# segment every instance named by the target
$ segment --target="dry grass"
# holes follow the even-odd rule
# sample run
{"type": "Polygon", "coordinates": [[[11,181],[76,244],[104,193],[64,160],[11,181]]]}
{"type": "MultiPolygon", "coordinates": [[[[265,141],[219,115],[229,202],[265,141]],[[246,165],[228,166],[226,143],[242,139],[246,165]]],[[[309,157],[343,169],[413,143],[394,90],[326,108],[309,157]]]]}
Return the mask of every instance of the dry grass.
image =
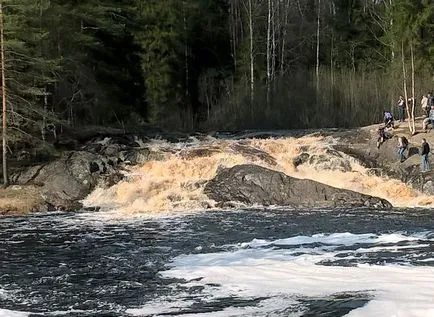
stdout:
{"type": "Polygon", "coordinates": [[[39,210],[44,203],[43,199],[38,188],[34,186],[20,186],[14,185],[4,189],[0,189],[0,215],[5,215],[26,214],[30,212],[39,210]]]}

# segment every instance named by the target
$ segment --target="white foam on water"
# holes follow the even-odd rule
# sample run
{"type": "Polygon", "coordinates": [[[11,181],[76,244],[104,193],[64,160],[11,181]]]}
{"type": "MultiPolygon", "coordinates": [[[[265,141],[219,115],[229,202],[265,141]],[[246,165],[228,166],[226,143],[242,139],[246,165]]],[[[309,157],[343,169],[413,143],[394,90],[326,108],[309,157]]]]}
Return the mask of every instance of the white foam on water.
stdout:
{"type": "Polygon", "coordinates": [[[30,313],[26,312],[14,311],[0,308],[0,317],[26,317],[30,315],[30,313]]]}
{"type": "MultiPolygon", "coordinates": [[[[187,313],[183,312],[181,316],[184,317],[193,317],[197,316],[210,317],[225,317],[266,316],[268,312],[274,314],[271,316],[294,317],[301,317],[304,311],[295,309],[294,312],[286,312],[281,315],[276,313],[276,307],[286,307],[290,305],[297,305],[297,302],[289,298],[281,297],[275,297],[262,300],[256,307],[249,306],[243,307],[233,307],[225,308],[220,311],[193,313],[187,313]],[[260,314],[257,313],[259,309],[260,314]]],[[[130,309],[125,312],[132,316],[159,316],[162,314],[170,314],[174,312],[174,310],[170,310],[170,308],[165,306],[165,303],[161,302],[161,306],[157,309],[147,306],[137,309],[130,309]]]]}
{"type": "MultiPolygon", "coordinates": [[[[418,240],[433,241],[433,233],[426,232],[407,236],[401,233],[379,235],[342,233],[327,235],[302,236],[272,241],[257,240],[247,243],[233,246],[233,251],[216,253],[183,255],[174,259],[173,267],[161,273],[163,278],[183,279],[187,281],[182,287],[203,287],[202,293],[193,295],[205,302],[212,302],[231,297],[244,300],[263,298],[268,299],[242,307],[229,307],[221,311],[204,313],[191,313],[184,316],[263,316],[267,313],[279,316],[276,312],[281,312],[289,307],[294,307],[293,316],[301,316],[304,308],[296,303],[298,299],[326,299],[333,295],[345,293],[365,295],[369,302],[362,307],[350,311],[346,316],[421,317],[434,316],[434,267],[387,263],[383,265],[360,264],[353,266],[323,265],[321,261],[354,259],[353,255],[367,248],[366,244],[370,244],[373,248],[382,249],[382,244],[399,243],[418,240]],[[320,243],[326,246],[307,247],[308,243],[320,243]],[[277,248],[286,245],[295,247],[287,248],[277,248]],[[363,248],[357,249],[359,243],[363,244],[363,248]]],[[[190,295],[186,293],[174,295],[167,299],[160,298],[150,302],[142,308],[126,311],[132,315],[150,316],[178,312],[184,301],[190,295]],[[168,304],[179,309],[165,308],[168,304]]],[[[420,248],[426,248],[426,243],[421,243],[420,248]]],[[[288,316],[287,310],[282,316],[288,316]]],[[[414,249],[419,246],[415,242],[414,249]]],[[[386,250],[391,246],[385,245],[386,250]]]]}
{"type": "Polygon", "coordinates": [[[43,314],[37,313],[26,312],[18,311],[14,311],[6,309],[1,309],[0,307],[0,317],[27,317],[31,315],[34,316],[56,316],[74,314],[80,313],[81,314],[87,314],[91,312],[91,311],[80,310],[70,309],[72,310],[62,311],[56,311],[44,313],[43,314]]]}
{"type": "Polygon", "coordinates": [[[371,234],[354,234],[347,232],[343,233],[328,234],[317,234],[310,236],[298,236],[285,239],[281,239],[270,242],[264,240],[254,239],[253,242],[240,244],[244,247],[248,246],[251,247],[261,247],[271,245],[294,245],[307,244],[320,243],[332,245],[343,245],[348,246],[360,243],[394,243],[404,241],[415,241],[421,239],[427,238],[430,232],[421,233],[411,236],[407,236],[400,233],[386,234],[379,235],[371,234]]]}
{"type": "MultiPolygon", "coordinates": [[[[92,311],[81,310],[71,309],[72,310],[60,311],[56,311],[45,313],[43,314],[46,316],[59,316],[73,314],[84,314],[84,315],[92,313],[92,311]]],[[[37,313],[36,315],[38,315],[37,313]]]]}

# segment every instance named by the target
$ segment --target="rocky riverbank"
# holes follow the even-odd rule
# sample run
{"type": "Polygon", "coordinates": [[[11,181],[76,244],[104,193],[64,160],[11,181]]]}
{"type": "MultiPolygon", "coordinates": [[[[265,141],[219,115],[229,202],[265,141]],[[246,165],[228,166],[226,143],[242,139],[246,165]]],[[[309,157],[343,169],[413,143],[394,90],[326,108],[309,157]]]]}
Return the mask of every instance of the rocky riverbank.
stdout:
{"type": "MultiPolygon", "coordinates": [[[[145,162],[163,160],[167,153],[176,151],[185,161],[197,157],[204,157],[217,153],[221,149],[209,147],[186,151],[173,148],[161,148],[155,149],[152,145],[155,139],[164,139],[173,144],[181,144],[202,138],[230,138],[234,139],[255,138],[281,138],[286,132],[249,132],[192,136],[154,131],[147,133],[125,133],[121,131],[110,131],[110,133],[100,133],[66,143],[73,145],[49,160],[37,163],[29,160],[22,164],[16,164],[11,168],[10,179],[12,185],[6,189],[0,189],[0,214],[25,213],[31,211],[64,210],[76,210],[82,208],[81,201],[97,187],[107,189],[124,179],[126,169],[134,165],[139,165],[145,162]]],[[[434,146],[434,133],[409,135],[407,127],[402,124],[392,131],[393,137],[385,142],[378,150],[376,146],[376,130],[378,125],[348,130],[334,129],[327,129],[307,131],[291,131],[292,138],[310,135],[319,135],[337,140],[323,154],[319,155],[311,152],[309,148],[301,149],[297,156],[289,157],[295,166],[306,164],[316,164],[328,169],[338,169],[344,172],[352,170],[350,164],[344,160],[337,160],[338,164],[329,164],[334,159],[345,155],[350,156],[373,175],[400,180],[408,186],[428,195],[434,195],[434,180],[431,173],[422,174],[419,170],[419,157],[417,150],[423,136],[434,146]],[[410,142],[410,147],[407,160],[401,164],[396,157],[396,138],[400,135],[406,135],[410,142]]],[[[217,206],[228,206],[232,203],[298,206],[316,207],[363,206],[379,208],[387,208],[391,205],[383,199],[339,189],[312,181],[291,178],[281,172],[264,169],[254,165],[243,165],[232,169],[220,169],[215,176],[204,184],[204,192],[211,199],[217,202],[217,206]],[[308,188],[309,195],[305,195],[308,188]]],[[[251,159],[258,158],[270,166],[276,164],[274,156],[242,143],[231,144],[231,150],[251,159]]]]}

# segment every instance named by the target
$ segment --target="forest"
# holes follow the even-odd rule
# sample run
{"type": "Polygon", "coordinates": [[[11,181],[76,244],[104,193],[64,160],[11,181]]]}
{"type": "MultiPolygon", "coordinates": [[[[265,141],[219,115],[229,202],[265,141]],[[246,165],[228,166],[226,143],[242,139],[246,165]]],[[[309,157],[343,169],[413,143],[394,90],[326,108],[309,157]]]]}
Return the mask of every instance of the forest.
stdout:
{"type": "Polygon", "coordinates": [[[78,128],[96,125],[119,127],[151,125],[170,130],[189,131],[252,129],[278,129],[332,127],[350,127],[377,122],[385,109],[394,109],[398,96],[408,89],[408,95],[415,97],[418,112],[420,97],[434,88],[434,5],[432,0],[2,0],[1,5],[4,84],[2,97],[5,101],[9,138],[20,138],[32,135],[43,139],[48,125],[78,128]]]}

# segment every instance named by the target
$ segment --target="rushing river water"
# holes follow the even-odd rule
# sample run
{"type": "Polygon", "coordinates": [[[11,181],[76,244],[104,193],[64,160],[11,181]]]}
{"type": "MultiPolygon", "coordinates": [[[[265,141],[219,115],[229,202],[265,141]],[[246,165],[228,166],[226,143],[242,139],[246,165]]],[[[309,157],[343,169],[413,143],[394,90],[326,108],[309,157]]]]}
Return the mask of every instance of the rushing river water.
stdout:
{"type": "Polygon", "coordinates": [[[62,213],[0,218],[0,316],[283,316],[434,316],[434,212],[426,210],[398,210],[383,212],[364,210],[317,210],[313,211],[263,210],[220,211],[167,217],[115,219],[106,213],[62,213]]]}

